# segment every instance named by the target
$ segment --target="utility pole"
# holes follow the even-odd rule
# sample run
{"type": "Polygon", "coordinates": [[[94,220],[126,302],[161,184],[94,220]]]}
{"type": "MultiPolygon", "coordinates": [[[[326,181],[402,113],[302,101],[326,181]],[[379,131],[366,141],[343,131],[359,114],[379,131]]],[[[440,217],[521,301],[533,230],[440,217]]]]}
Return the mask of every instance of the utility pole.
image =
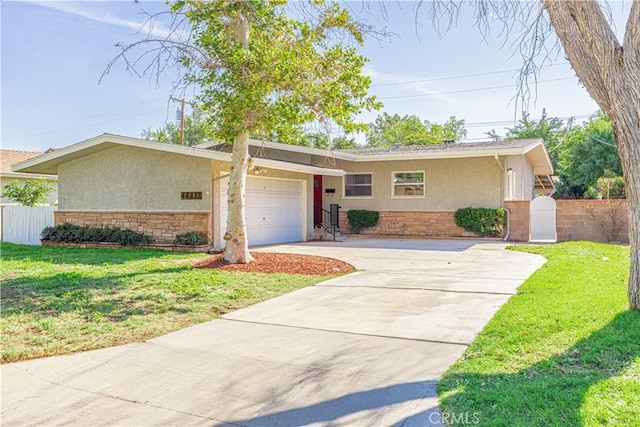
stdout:
{"type": "Polygon", "coordinates": [[[180,145],[184,145],[184,119],[185,103],[191,105],[193,108],[194,104],[195,103],[187,101],[186,102],[184,98],[179,99],[172,96],[169,99],[177,102],[181,102],[180,119],[180,145]]]}

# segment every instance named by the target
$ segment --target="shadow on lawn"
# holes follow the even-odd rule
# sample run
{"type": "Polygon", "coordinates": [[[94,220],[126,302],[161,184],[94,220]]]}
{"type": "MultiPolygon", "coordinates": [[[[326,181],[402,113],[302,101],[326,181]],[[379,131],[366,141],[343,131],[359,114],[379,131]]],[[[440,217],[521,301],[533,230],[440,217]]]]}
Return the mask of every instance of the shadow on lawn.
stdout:
{"type": "MultiPolygon", "coordinates": [[[[170,258],[177,256],[184,257],[185,253],[174,253],[156,249],[134,248],[113,249],[109,248],[85,248],[63,247],[51,247],[20,245],[7,243],[2,243],[0,247],[2,251],[2,259],[5,261],[26,261],[47,262],[55,264],[75,264],[92,265],[115,264],[123,264],[127,262],[151,259],[170,258]]],[[[198,254],[191,254],[195,257],[201,256],[198,254]]]]}
{"type": "Polygon", "coordinates": [[[442,400],[443,410],[455,413],[480,412],[480,425],[538,426],[582,426],[580,412],[586,394],[591,386],[618,374],[640,356],[640,312],[629,310],[618,315],[606,326],[578,342],[564,353],[547,359],[515,374],[482,375],[469,373],[448,373],[438,385],[439,395],[459,389],[456,393],[442,400]]]}
{"type": "MultiPolygon", "coordinates": [[[[119,321],[133,314],[141,314],[140,302],[148,303],[157,294],[156,289],[149,289],[148,293],[140,292],[128,301],[120,293],[122,287],[131,282],[131,278],[142,277],[159,273],[170,274],[187,270],[190,267],[186,265],[124,274],[113,274],[97,277],[86,276],[77,272],[63,272],[44,277],[21,277],[4,281],[0,289],[3,315],[8,316],[14,314],[38,313],[39,316],[56,316],[66,312],[101,313],[111,319],[119,321]]],[[[187,298],[188,295],[179,296],[175,299],[187,298]]]]}

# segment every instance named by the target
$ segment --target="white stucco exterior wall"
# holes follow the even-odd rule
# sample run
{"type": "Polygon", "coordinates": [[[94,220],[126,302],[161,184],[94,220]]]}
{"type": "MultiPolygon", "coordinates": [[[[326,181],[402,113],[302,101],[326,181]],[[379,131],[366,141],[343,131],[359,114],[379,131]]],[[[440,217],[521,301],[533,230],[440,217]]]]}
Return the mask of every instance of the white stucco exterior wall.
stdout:
{"type": "Polygon", "coordinates": [[[211,160],[184,155],[168,153],[134,147],[118,146],[74,160],[59,165],[59,210],[136,211],[211,211],[211,160]],[[202,192],[202,200],[181,200],[181,192],[202,192]]]}
{"type": "Polygon", "coordinates": [[[523,155],[517,156],[506,156],[504,163],[504,171],[503,184],[505,189],[504,200],[532,200],[535,196],[534,170],[528,159],[523,155]],[[512,170],[514,184],[513,189],[510,195],[509,188],[509,168],[513,169],[512,170]]]}
{"type": "Polygon", "coordinates": [[[366,198],[344,197],[344,183],[342,177],[324,177],[323,188],[323,205],[326,210],[331,203],[339,203],[343,211],[351,209],[368,209],[380,211],[452,211],[469,206],[498,208],[502,206],[502,171],[493,157],[483,157],[479,158],[423,160],[385,161],[371,162],[348,162],[337,160],[335,165],[349,173],[360,172],[373,172],[373,196],[366,198]],[[412,198],[392,198],[392,172],[409,172],[412,171],[425,171],[425,196],[412,198]],[[336,189],[334,194],[326,194],[326,188],[336,189]]]}

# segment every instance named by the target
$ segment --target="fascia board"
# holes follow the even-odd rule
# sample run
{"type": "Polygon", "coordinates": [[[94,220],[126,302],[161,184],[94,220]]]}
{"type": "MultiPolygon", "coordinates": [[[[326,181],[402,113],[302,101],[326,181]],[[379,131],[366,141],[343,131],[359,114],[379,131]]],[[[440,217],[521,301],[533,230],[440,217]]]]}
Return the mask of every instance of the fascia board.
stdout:
{"type": "Polygon", "coordinates": [[[496,153],[500,156],[515,155],[521,155],[525,153],[521,147],[516,149],[488,150],[459,151],[453,152],[421,153],[394,154],[396,153],[377,155],[360,155],[352,161],[359,162],[389,161],[410,160],[419,160],[442,159],[461,158],[484,157],[495,157],[496,153]]]}
{"type": "MultiPolygon", "coordinates": [[[[106,148],[114,144],[149,149],[177,154],[187,155],[214,160],[231,162],[231,153],[222,152],[193,147],[188,147],[170,144],[166,144],[110,134],[104,134],[69,146],[13,165],[12,169],[16,172],[36,167],[40,164],[47,163],[57,160],[63,161],[66,156],[104,144],[106,148]]],[[[342,176],[345,172],[341,170],[316,167],[274,160],[254,158],[254,164],[266,167],[288,171],[336,176],[342,176]]]]}

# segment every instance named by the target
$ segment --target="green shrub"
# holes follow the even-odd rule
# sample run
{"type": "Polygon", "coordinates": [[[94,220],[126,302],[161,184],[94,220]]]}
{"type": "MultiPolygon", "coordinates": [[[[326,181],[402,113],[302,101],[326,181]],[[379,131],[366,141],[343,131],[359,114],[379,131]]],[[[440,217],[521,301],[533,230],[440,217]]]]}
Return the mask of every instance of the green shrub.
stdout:
{"type": "Polygon", "coordinates": [[[176,235],[174,240],[174,244],[194,246],[204,245],[208,242],[208,238],[204,233],[191,231],[183,234],[176,235]]]}
{"type": "Polygon", "coordinates": [[[379,214],[377,211],[363,210],[347,210],[347,216],[352,233],[353,232],[357,234],[364,228],[372,227],[377,225],[379,218],[379,214]]]}
{"type": "Polygon", "coordinates": [[[123,229],[119,230],[115,233],[115,238],[116,242],[123,246],[129,245],[133,246],[142,245],[149,245],[152,241],[151,237],[142,233],[136,232],[132,230],[128,229],[123,229]]]}
{"type": "Polygon", "coordinates": [[[602,177],[598,178],[596,185],[588,188],[584,195],[585,198],[594,199],[625,199],[626,197],[624,178],[620,176],[614,177],[602,177]]]}
{"type": "Polygon", "coordinates": [[[128,245],[149,245],[152,241],[152,237],[129,229],[124,229],[104,227],[79,226],[68,223],[65,223],[54,226],[49,226],[44,228],[41,233],[41,239],[56,242],[66,242],[75,243],[90,242],[97,243],[101,242],[118,243],[123,246],[128,245]]]}
{"type": "Polygon", "coordinates": [[[505,224],[506,215],[504,209],[478,208],[467,207],[457,210],[454,217],[456,225],[461,227],[470,232],[482,237],[494,237],[499,235],[505,224]]]}

